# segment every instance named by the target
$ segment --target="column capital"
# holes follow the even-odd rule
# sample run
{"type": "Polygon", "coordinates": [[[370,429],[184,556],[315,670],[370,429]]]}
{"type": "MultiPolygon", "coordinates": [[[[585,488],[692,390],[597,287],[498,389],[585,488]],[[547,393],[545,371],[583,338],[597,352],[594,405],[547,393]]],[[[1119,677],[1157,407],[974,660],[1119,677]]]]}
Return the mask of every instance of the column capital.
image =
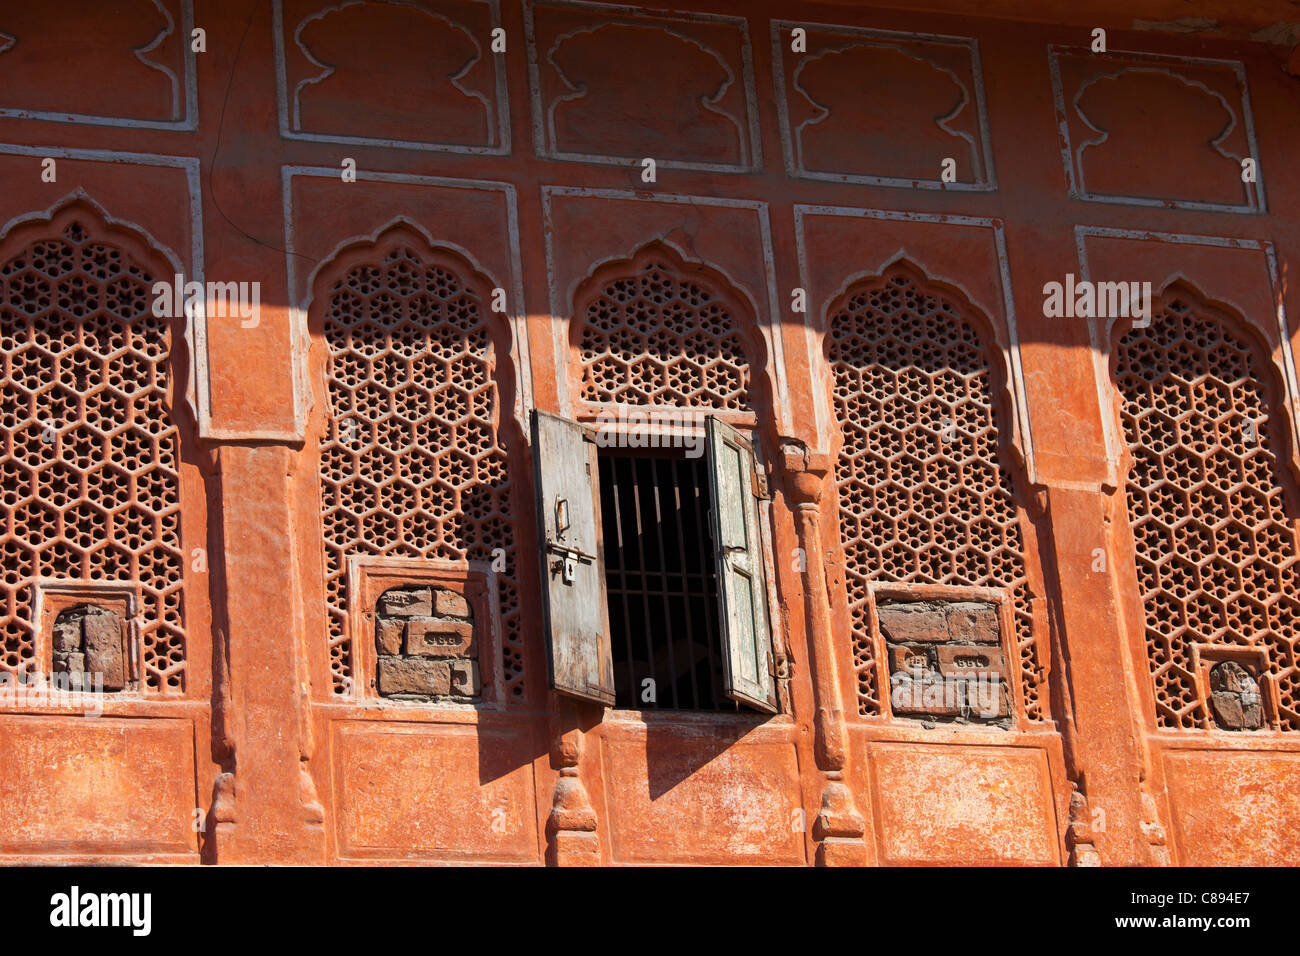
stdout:
{"type": "Polygon", "coordinates": [[[831,471],[831,460],[828,454],[811,451],[803,441],[790,437],[781,437],[780,442],[780,465],[795,506],[817,506],[823,493],[825,476],[831,471]]]}

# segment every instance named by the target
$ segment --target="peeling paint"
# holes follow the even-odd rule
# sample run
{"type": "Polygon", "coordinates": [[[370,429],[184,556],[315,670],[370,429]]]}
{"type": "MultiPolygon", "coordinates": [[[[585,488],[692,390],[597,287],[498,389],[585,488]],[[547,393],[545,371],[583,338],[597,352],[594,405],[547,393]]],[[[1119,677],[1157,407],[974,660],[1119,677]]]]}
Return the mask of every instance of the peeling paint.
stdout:
{"type": "Polygon", "coordinates": [[[1133,30],[1139,30],[1187,34],[1219,30],[1218,20],[1198,17],[1182,17],[1170,21],[1134,19],[1132,25],[1133,30]]]}
{"type": "Polygon", "coordinates": [[[1249,35],[1252,41],[1287,47],[1293,47],[1300,43],[1300,22],[1288,22],[1280,21],[1269,26],[1258,30],[1249,35]]]}

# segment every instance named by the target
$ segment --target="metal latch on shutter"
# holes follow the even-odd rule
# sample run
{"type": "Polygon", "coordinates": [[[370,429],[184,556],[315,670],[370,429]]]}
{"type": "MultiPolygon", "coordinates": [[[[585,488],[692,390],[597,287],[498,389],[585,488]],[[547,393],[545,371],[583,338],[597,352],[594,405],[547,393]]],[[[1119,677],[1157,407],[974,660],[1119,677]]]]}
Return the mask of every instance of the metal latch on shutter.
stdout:
{"type": "MultiPolygon", "coordinates": [[[[583,561],[590,564],[595,562],[595,556],[579,549],[548,541],[545,549],[550,553],[556,554],[559,559],[551,565],[552,573],[559,573],[564,584],[571,585],[575,582],[578,562],[583,561]]],[[[563,537],[570,526],[569,503],[567,498],[557,497],[555,504],[555,526],[557,536],[563,537]]]]}

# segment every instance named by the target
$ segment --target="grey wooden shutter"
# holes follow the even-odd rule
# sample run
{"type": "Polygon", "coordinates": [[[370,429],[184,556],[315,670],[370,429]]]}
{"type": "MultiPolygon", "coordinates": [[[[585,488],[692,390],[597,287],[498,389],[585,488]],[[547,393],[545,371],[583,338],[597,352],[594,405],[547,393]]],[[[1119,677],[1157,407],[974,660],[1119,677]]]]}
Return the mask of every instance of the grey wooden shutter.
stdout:
{"type": "Polygon", "coordinates": [[[754,461],[751,447],[738,431],[711,415],[707,419],[707,452],[713,503],[712,512],[719,600],[725,688],[728,697],[769,713],[778,712],[775,682],[771,670],[771,637],[759,526],[758,500],[754,486],[754,461]]]}
{"type": "Polygon", "coordinates": [[[574,422],[534,409],[531,424],[541,558],[541,576],[551,686],[559,693],[611,705],[615,698],[606,595],[606,586],[599,504],[599,477],[595,445],[583,427],[574,422]]]}

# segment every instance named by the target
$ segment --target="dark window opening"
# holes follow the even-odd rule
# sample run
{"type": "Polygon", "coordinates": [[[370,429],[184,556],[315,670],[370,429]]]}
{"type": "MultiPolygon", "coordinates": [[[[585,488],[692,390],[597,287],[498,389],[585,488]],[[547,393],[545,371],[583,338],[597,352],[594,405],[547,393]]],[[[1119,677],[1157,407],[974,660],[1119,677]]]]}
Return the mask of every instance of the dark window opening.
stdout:
{"type": "Polygon", "coordinates": [[[599,459],[601,510],[616,707],[634,709],[737,711],[740,707],[725,694],[709,478],[704,457],[601,453],[599,459]]]}

